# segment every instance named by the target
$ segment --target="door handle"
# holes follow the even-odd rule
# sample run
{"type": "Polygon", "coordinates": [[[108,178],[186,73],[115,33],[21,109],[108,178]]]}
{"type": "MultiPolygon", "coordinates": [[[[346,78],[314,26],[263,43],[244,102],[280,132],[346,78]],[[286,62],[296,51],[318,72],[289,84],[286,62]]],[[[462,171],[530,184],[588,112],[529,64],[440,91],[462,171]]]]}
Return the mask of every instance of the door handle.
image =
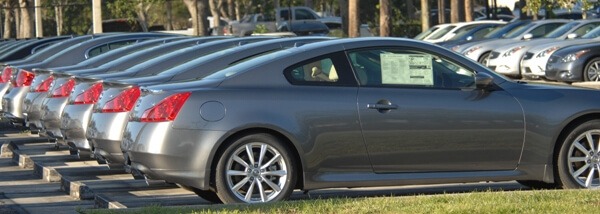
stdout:
{"type": "Polygon", "coordinates": [[[386,110],[398,109],[398,105],[394,104],[367,104],[367,108],[369,109],[386,110]]]}

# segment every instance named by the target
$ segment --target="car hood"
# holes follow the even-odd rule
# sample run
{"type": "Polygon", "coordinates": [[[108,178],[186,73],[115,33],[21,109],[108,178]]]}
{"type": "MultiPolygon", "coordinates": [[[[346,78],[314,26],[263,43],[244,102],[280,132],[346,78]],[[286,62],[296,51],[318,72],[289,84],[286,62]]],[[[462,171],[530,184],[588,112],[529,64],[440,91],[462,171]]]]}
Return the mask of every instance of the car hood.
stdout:
{"type": "Polygon", "coordinates": [[[528,52],[534,53],[538,53],[552,47],[563,47],[571,45],[582,44],[593,42],[599,40],[589,39],[576,39],[572,40],[568,40],[556,41],[549,43],[547,43],[539,44],[531,48],[530,48],[528,52]]]}

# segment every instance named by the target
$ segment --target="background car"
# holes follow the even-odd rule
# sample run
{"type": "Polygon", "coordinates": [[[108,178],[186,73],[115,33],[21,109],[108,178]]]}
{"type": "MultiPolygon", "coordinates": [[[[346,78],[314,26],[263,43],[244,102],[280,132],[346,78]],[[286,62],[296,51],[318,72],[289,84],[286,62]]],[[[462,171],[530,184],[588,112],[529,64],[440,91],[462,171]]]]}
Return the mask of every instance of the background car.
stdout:
{"type": "Polygon", "coordinates": [[[600,50],[600,43],[596,42],[595,43],[575,45],[562,48],[552,53],[547,63],[545,74],[545,77],[550,80],[555,80],[565,82],[594,81],[600,81],[600,73],[598,73],[600,68],[600,59],[598,54],[600,50]]]}

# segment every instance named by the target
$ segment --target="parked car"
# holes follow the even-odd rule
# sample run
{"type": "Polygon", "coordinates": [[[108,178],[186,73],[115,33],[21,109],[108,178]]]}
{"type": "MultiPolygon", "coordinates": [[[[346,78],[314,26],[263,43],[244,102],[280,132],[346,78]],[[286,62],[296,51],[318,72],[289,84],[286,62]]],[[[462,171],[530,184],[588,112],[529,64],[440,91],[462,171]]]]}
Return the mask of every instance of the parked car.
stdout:
{"type": "MultiPolygon", "coordinates": [[[[69,145],[72,153],[84,157],[89,157],[91,149],[85,135],[87,130],[93,107],[99,98],[102,87],[102,79],[97,76],[101,73],[94,73],[98,75],[88,77],[84,76],[76,77],[72,75],[67,75],[57,76],[54,84],[49,91],[52,95],[46,98],[42,102],[42,116],[40,121],[42,128],[48,136],[58,139],[57,143],[69,145]]],[[[274,38],[272,37],[247,37],[213,41],[209,41],[193,46],[170,52],[164,52],[159,56],[153,54],[149,54],[152,59],[144,62],[137,61],[137,63],[125,62],[128,68],[121,70],[108,70],[104,77],[123,78],[156,73],[177,66],[194,59],[217,51],[241,45],[274,38]]],[[[119,106],[113,106],[115,111],[120,111],[119,106]]]]}
{"type": "Polygon", "coordinates": [[[520,78],[521,76],[521,67],[520,69],[521,60],[527,51],[532,47],[537,45],[558,42],[567,39],[569,35],[573,34],[577,37],[580,37],[600,25],[600,19],[593,19],[591,20],[585,20],[573,21],[557,28],[551,32],[538,39],[515,42],[500,46],[492,50],[487,61],[487,67],[497,72],[511,77],[520,78]]]}
{"type": "Polygon", "coordinates": [[[16,66],[10,65],[15,72],[12,82],[12,88],[3,96],[2,103],[2,109],[4,117],[21,124],[24,124],[24,116],[22,113],[22,105],[26,94],[30,89],[31,84],[35,74],[32,69],[37,68],[66,66],[76,64],[90,58],[124,46],[136,43],[145,40],[153,38],[175,36],[171,34],[144,33],[123,34],[113,35],[92,39],[75,45],[63,50],[55,55],[50,57],[39,63],[25,64],[16,66]]]}
{"type": "Polygon", "coordinates": [[[286,200],[294,189],[309,190],[325,188],[342,188],[461,182],[517,180],[530,187],[551,186],[566,188],[596,188],[600,186],[596,171],[600,155],[597,149],[600,121],[594,115],[600,113],[599,92],[591,89],[514,82],[461,55],[441,47],[420,41],[391,38],[356,38],[318,42],[257,57],[214,73],[198,81],[142,87],[140,99],[133,108],[123,136],[122,148],[125,153],[125,159],[134,174],[196,188],[196,193],[207,200],[228,203],[252,203],[286,200]]]}
{"type": "Polygon", "coordinates": [[[53,37],[45,38],[37,40],[30,40],[25,43],[18,43],[18,45],[7,50],[0,51],[0,62],[3,62],[17,60],[24,58],[44,48],[61,41],[67,39],[73,38],[73,36],[59,36],[53,37]]]}
{"type": "Polygon", "coordinates": [[[523,56],[521,64],[521,73],[524,78],[531,79],[537,79],[542,78],[546,79],[545,72],[548,61],[552,53],[561,48],[573,45],[593,43],[600,42],[600,27],[596,27],[595,29],[577,39],[577,34],[572,34],[568,37],[573,39],[564,40],[564,41],[548,43],[540,45],[533,47],[523,56]]]}
{"type": "Polygon", "coordinates": [[[442,42],[437,42],[438,45],[444,46],[449,43],[455,43],[480,40],[485,38],[485,36],[494,30],[499,29],[505,26],[505,24],[501,24],[489,23],[491,24],[473,25],[460,29],[453,33],[454,35],[442,42]]]}
{"type": "MultiPolygon", "coordinates": [[[[118,165],[122,166],[124,162],[123,153],[120,148],[124,128],[127,123],[127,117],[123,117],[129,114],[129,111],[106,111],[106,106],[113,102],[112,98],[132,90],[139,90],[139,86],[150,85],[161,83],[190,81],[202,78],[227,67],[242,61],[250,60],[257,56],[276,51],[289,48],[303,44],[327,40],[330,38],[318,37],[298,37],[294,38],[273,39],[224,50],[203,56],[176,67],[155,74],[137,78],[121,79],[108,79],[103,81],[102,91],[103,97],[99,99],[92,111],[91,119],[70,120],[63,116],[63,127],[80,126],[79,121],[90,121],[87,131],[87,138],[93,151],[95,157],[114,166],[118,165]]],[[[88,148],[77,148],[80,150],[88,148]]],[[[66,112],[62,114],[70,114],[66,112]]]]}
{"type": "Polygon", "coordinates": [[[474,26],[488,24],[504,24],[507,22],[501,21],[485,20],[487,21],[476,21],[456,23],[452,24],[448,27],[442,29],[435,32],[423,39],[425,41],[431,42],[434,43],[443,42],[450,39],[451,38],[456,35],[456,32],[461,30],[465,28],[470,28],[474,26]]]}
{"type": "Polygon", "coordinates": [[[545,77],[550,80],[555,80],[565,82],[594,81],[600,81],[600,54],[600,42],[593,42],[595,43],[575,45],[562,48],[552,53],[547,63],[545,74],[545,77]]]}
{"type": "Polygon", "coordinates": [[[45,135],[46,131],[42,130],[41,119],[43,115],[42,106],[43,108],[43,101],[49,95],[51,86],[60,78],[69,78],[75,73],[81,74],[86,72],[93,73],[100,73],[108,71],[116,71],[125,69],[168,52],[195,45],[204,41],[211,41],[220,37],[174,37],[156,39],[152,39],[115,50],[108,54],[104,54],[84,61],[75,65],[52,68],[40,69],[33,69],[36,73],[30,86],[31,90],[26,94],[23,103],[23,113],[25,116],[25,125],[30,128],[32,132],[36,132],[45,135]]]}
{"type": "Polygon", "coordinates": [[[497,28],[485,35],[480,39],[473,38],[472,40],[468,41],[449,41],[443,42],[438,44],[454,51],[460,52],[463,46],[469,46],[469,43],[474,42],[478,42],[495,39],[502,38],[506,35],[511,33],[511,32],[519,30],[519,26],[528,25],[532,20],[519,20],[512,22],[508,23],[501,28],[497,28]]]}
{"type": "Polygon", "coordinates": [[[535,39],[539,38],[549,33],[555,29],[569,22],[569,20],[539,20],[523,26],[518,27],[518,29],[513,31],[509,34],[504,35],[502,39],[498,39],[471,43],[465,45],[458,51],[467,57],[486,65],[490,54],[493,49],[500,46],[513,43],[520,40],[535,39]]]}

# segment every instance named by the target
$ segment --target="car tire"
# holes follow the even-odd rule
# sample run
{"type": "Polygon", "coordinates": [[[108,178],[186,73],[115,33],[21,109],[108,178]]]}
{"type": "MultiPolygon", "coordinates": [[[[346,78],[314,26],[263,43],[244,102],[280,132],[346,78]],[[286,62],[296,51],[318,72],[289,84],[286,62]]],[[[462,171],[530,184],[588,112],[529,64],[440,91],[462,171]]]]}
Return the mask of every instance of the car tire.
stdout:
{"type": "Polygon", "coordinates": [[[478,60],[478,62],[484,66],[487,66],[487,63],[489,59],[490,53],[491,52],[485,52],[487,53],[483,53],[478,60]]]}
{"type": "Polygon", "coordinates": [[[182,188],[193,192],[200,197],[205,200],[212,203],[216,203],[218,204],[222,203],[222,202],[218,196],[214,191],[208,190],[203,190],[193,187],[185,185],[177,184],[178,186],[182,188]]]}
{"type": "Polygon", "coordinates": [[[589,61],[586,65],[584,69],[583,74],[584,81],[592,81],[596,82],[600,81],[600,56],[589,61]]]}
{"type": "Polygon", "coordinates": [[[600,120],[590,120],[578,126],[570,132],[563,142],[556,160],[557,164],[558,177],[557,181],[561,187],[566,189],[589,188],[595,188],[600,187],[600,180],[599,176],[600,172],[600,120]]]}
{"type": "Polygon", "coordinates": [[[295,170],[296,166],[291,153],[287,147],[281,140],[273,135],[262,133],[243,136],[232,141],[226,148],[219,159],[216,170],[215,181],[217,195],[225,203],[249,203],[279,201],[287,199],[294,189],[297,178],[295,170]]]}
{"type": "Polygon", "coordinates": [[[552,189],[556,188],[556,184],[552,183],[547,183],[542,181],[530,180],[517,180],[518,183],[524,186],[526,186],[532,189],[552,189]]]}

